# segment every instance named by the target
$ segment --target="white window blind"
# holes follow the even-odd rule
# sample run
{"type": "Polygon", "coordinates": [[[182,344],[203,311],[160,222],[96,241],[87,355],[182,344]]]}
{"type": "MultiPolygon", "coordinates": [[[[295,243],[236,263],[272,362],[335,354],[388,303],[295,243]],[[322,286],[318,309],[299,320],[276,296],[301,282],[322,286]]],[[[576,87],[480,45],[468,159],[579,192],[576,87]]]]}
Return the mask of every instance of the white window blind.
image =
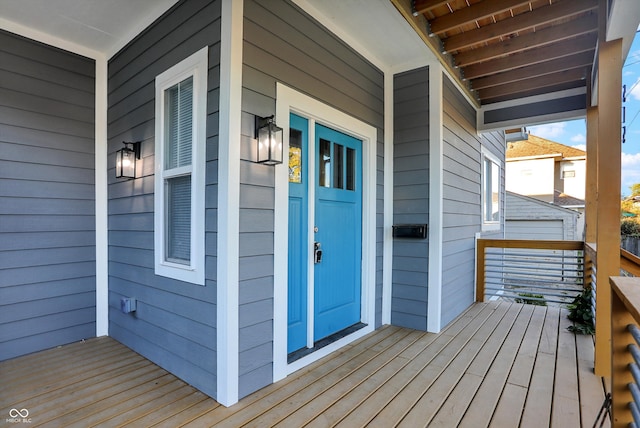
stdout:
{"type": "Polygon", "coordinates": [[[167,179],[167,249],[166,247],[167,260],[178,263],[188,263],[191,258],[191,194],[191,176],[182,176],[174,178],[167,179]]]}
{"type": "Polygon", "coordinates": [[[165,110],[166,112],[166,131],[167,141],[166,145],[167,151],[165,159],[165,168],[168,169],[190,165],[192,156],[192,134],[193,112],[193,78],[191,77],[166,90],[165,98],[166,102],[165,110]]]}

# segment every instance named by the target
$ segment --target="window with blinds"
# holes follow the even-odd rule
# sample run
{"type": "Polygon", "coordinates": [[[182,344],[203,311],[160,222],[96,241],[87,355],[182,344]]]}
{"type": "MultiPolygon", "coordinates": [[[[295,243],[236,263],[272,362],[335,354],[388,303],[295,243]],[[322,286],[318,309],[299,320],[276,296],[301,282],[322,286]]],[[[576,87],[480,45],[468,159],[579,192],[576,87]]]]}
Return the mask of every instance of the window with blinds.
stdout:
{"type": "Polygon", "coordinates": [[[204,189],[206,111],[207,47],[203,49],[160,75],[156,79],[156,164],[155,187],[155,274],[204,285],[204,189]]]}
{"type": "Polygon", "coordinates": [[[192,146],[193,134],[192,130],[193,114],[193,78],[190,77],[165,91],[165,128],[165,160],[164,171],[166,195],[166,219],[165,223],[166,231],[166,259],[171,262],[190,264],[191,218],[191,176],[192,146]]]}

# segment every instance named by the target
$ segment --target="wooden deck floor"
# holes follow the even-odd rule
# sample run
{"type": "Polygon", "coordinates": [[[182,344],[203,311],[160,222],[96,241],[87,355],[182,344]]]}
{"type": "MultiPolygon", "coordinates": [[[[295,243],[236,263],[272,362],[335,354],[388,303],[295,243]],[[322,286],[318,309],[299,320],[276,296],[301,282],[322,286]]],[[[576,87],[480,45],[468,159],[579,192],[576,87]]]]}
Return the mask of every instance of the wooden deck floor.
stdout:
{"type": "Polygon", "coordinates": [[[112,339],[101,337],[0,363],[0,425],[23,426],[5,421],[11,409],[28,409],[31,426],[75,427],[104,426],[175,427],[179,426],[320,427],[339,426],[474,427],[592,427],[604,398],[603,380],[593,375],[593,342],[590,336],[576,336],[565,329],[569,324],[565,312],[555,308],[494,302],[474,305],[438,335],[388,326],[244,399],[234,406],[226,408],[112,339]]]}

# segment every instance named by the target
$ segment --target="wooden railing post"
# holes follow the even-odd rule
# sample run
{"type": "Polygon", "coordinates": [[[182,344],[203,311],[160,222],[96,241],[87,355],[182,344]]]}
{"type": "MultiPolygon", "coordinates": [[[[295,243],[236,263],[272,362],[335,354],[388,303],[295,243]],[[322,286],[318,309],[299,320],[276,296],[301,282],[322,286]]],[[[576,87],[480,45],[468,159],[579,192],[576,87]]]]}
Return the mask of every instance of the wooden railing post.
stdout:
{"type": "MultiPolygon", "coordinates": [[[[626,427],[634,420],[629,405],[633,400],[628,384],[634,381],[632,374],[628,367],[633,358],[627,349],[628,344],[632,343],[633,339],[628,330],[628,325],[634,323],[634,318],[630,313],[621,296],[626,299],[633,296],[627,296],[619,291],[619,286],[633,287],[638,288],[638,284],[630,284],[631,278],[613,277],[609,280],[611,284],[611,312],[611,350],[612,418],[612,427],[626,427]]],[[[633,302],[628,301],[629,305],[633,307],[633,302]]]]}
{"type": "Polygon", "coordinates": [[[485,295],[485,250],[486,246],[485,244],[485,240],[481,239],[477,239],[477,254],[476,258],[477,262],[476,271],[476,302],[483,302],[485,295]]]}
{"type": "Polygon", "coordinates": [[[610,277],[620,275],[620,202],[621,138],[620,128],[622,108],[620,90],[622,83],[621,73],[622,65],[622,39],[598,43],[598,94],[597,195],[597,216],[596,239],[598,253],[597,278],[596,282],[605,286],[598,287],[596,293],[595,358],[595,374],[606,377],[610,376],[611,362],[610,350],[611,336],[610,316],[611,302],[611,289],[607,285],[610,277]]]}

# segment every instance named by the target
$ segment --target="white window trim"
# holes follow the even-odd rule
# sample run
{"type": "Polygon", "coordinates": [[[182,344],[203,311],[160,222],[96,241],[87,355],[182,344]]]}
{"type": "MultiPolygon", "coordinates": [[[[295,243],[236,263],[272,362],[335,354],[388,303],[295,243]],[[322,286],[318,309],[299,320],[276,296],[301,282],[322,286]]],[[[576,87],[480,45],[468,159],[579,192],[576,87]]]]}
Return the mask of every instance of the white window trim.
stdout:
{"type": "Polygon", "coordinates": [[[481,209],[482,231],[500,231],[502,219],[502,212],[504,200],[501,183],[499,183],[498,192],[499,196],[498,203],[499,204],[498,211],[498,220],[494,221],[486,221],[485,218],[486,199],[485,178],[485,160],[487,159],[496,164],[499,169],[498,180],[501,181],[503,166],[497,156],[496,156],[483,146],[481,151],[482,155],[481,162],[481,209]]]}
{"type": "Polygon", "coordinates": [[[205,243],[204,239],[205,205],[206,129],[206,113],[208,58],[208,46],[204,48],[157,76],[155,80],[155,182],[154,242],[155,254],[155,274],[195,284],[205,285],[205,243]],[[192,153],[191,178],[191,260],[189,265],[167,262],[165,255],[165,191],[163,171],[165,153],[164,146],[164,96],[165,90],[189,77],[193,77],[194,104],[193,109],[193,138],[192,153]]]}

